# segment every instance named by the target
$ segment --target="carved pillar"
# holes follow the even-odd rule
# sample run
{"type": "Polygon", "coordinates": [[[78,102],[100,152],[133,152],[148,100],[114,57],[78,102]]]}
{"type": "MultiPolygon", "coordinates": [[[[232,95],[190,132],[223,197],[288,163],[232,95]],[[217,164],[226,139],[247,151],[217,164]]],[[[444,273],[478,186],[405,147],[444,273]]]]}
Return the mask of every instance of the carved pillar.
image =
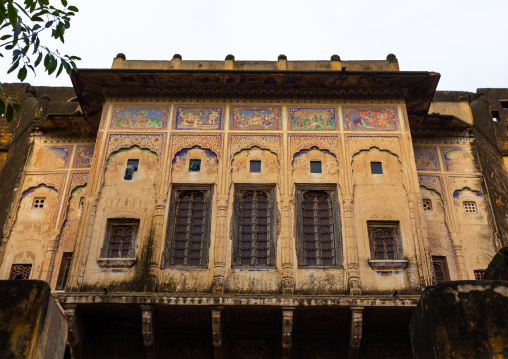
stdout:
{"type": "Polygon", "coordinates": [[[68,304],[64,306],[64,313],[68,328],[67,344],[70,348],[71,359],[77,359],[82,357],[84,353],[83,328],[79,317],[79,313],[80,312],[76,311],[77,305],[75,304],[68,304]]]}
{"type": "Polygon", "coordinates": [[[161,268],[162,245],[165,237],[163,232],[164,222],[164,217],[166,205],[166,198],[157,198],[155,202],[155,209],[153,217],[151,236],[151,241],[146,245],[152,246],[152,250],[147,252],[151,253],[149,264],[148,278],[146,284],[146,291],[151,292],[155,291],[157,287],[157,277],[159,268],[161,268]]]}
{"type": "Polygon", "coordinates": [[[294,311],[294,307],[283,307],[283,313],[282,311],[283,316],[282,331],[282,358],[287,359],[291,359],[292,343],[293,317],[294,311]]]}
{"type": "Polygon", "coordinates": [[[142,335],[144,343],[146,349],[146,353],[147,359],[155,359],[157,356],[157,345],[158,339],[157,332],[157,328],[156,324],[157,320],[155,311],[155,307],[151,305],[141,305],[142,315],[142,335]]]}
{"type": "Polygon", "coordinates": [[[295,286],[293,262],[294,246],[294,241],[292,227],[292,218],[291,214],[293,209],[291,197],[285,195],[282,200],[281,211],[281,227],[282,231],[281,235],[282,261],[282,290],[283,294],[293,294],[295,286]]]}
{"type": "Polygon", "coordinates": [[[352,320],[351,321],[350,343],[349,350],[349,359],[356,359],[358,356],[360,344],[362,337],[362,329],[363,317],[362,315],[363,311],[363,307],[351,307],[352,320]]]}
{"type": "Polygon", "coordinates": [[[450,232],[450,235],[452,243],[452,247],[455,260],[456,269],[457,269],[458,280],[467,280],[468,278],[466,270],[465,260],[463,254],[461,243],[456,232],[450,232]]]}
{"type": "Polygon", "coordinates": [[[345,258],[348,267],[349,279],[349,290],[351,295],[361,295],[362,293],[360,278],[357,248],[356,243],[356,239],[354,227],[354,203],[352,195],[344,195],[344,220],[345,226],[344,231],[347,250],[347,258],[345,258]]]}
{"type": "Polygon", "coordinates": [[[47,282],[51,285],[50,281],[52,273],[54,270],[54,264],[59,241],[60,237],[60,230],[52,230],[51,232],[50,239],[46,256],[47,261],[45,266],[44,271],[41,276],[41,280],[45,280],[47,282]]]}
{"type": "Polygon", "coordinates": [[[212,319],[212,334],[214,350],[214,359],[220,359],[224,358],[223,335],[223,319],[224,307],[217,307],[211,311],[212,319]]]}
{"type": "Polygon", "coordinates": [[[79,264],[78,275],[78,286],[81,286],[83,284],[83,280],[89,248],[93,230],[98,203],[99,197],[99,193],[97,195],[91,198],[92,206],[88,220],[84,240],[83,247],[83,251],[81,256],[81,260],[79,264]]]}
{"type": "Polygon", "coordinates": [[[213,293],[224,293],[224,284],[226,273],[226,259],[227,225],[228,196],[225,194],[219,194],[217,201],[217,207],[215,239],[214,254],[213,280],[212,289],[213,293]]]}

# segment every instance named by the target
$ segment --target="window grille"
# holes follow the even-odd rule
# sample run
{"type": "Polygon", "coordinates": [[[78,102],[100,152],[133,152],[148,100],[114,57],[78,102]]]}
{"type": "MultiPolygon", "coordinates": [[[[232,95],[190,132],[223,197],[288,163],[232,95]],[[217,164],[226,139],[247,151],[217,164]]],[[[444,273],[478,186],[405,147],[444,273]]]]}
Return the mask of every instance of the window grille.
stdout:
{"type": "Polygon", "coordinates": [[[390,222],[368,222],[368,228],[370,243],[372,257],[376,260],[391,260],[402,259],[402,249],[398,223],[390,222]]]}
{"type": "Polygon", "coordinates": [[[56,286],[56,290],[61,290],[65,289],[72,260],[72,252],[66,252],[64,253],[63,254],[61,264],[56,286]]]}
{"type": "Polygon", "coordinates": [[[108,219],[105,237],[104,244],[101,254],[101,258],[134,258],[135,254],[137,237],[139,226],[139,219],[108,219]]]}
{"type": "Polygon", "coordinates": [[[35,197],[33,203],[32,208],[35,209],[42,209],[44,207],[46,198],[44,197],[35,197]]]}
{"type": "Polygon", "coordinates": [[[476,203],[471,201],[472,202],[463,202],[464,209],[466,213],[477,213],[476,203]]]}
{"type": "Polygon", "coordinates": [[[276,234],[275,230],[276,224],[275,191],[257,190],[248,190],[237,193],[235,206],[237,210],[234,238],[234,256],[233,261],[234,265],[245,266],[271,266],[275,265],[275,240],[276,234]]]}
{"type": "Polygon", "coordinates": [[[432,203],[430,199],[423,199],[423,207],[424,211],[428,211],[432,210],[432,203]]]}
{"type": "Polygon", "coordinates": [[[446,257],[432,257],[433,266],[436,280],[436,284],[444,281],[449,281],[449,275],[446,261],[446,257]]]}
{"type": "Polygon", "coordinates": [[[195,172],[199,172],[201,167],[201,160],[199,159],[190,159],[189,164],[189,171],[195,172]]]}
{"type": "Polygon", "coordinates": [[[30,276],[32,265],[30,264],[13,264],[11,268],[11,272],[9,278],[11,280],[27,280],[31,277],[30,276]]]}
{"type": "Polygon", "coordinates": [[[476,280],[484,280],[485,274],[485,270],[474,270],[475,281],[476,280]]]}
{"type": "Polygon", "coordinates": [[[207,265],[208,261],[209,236],[211,216],[211,195],[209,190],[178,190],[174,192],[171,206],[166,235],[166,241],[165,266],[198,266],[202,267],[207,265]]]}

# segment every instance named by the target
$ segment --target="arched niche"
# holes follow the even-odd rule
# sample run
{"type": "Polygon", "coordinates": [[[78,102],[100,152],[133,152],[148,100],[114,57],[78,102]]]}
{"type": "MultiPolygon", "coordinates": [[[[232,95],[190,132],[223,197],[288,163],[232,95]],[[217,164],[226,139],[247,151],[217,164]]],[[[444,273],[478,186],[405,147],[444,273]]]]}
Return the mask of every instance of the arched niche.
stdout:
{"type": "Polygon", "coordinates": [[[195,146],[191,148],[183,149],[176,153],[172,161],[172,169],[171,174],[173,183],[213,183],[217,180],[219,160],[216,153],[208,149],[204,149],[199,146],[195,146]]]}
{"type": "Polygon", "coordinates": [[[402,163],[397,155],[387,150],[383,150],[376,147],[372,147],[355,153],[352,158],[352,168],[354,184],[375,184],[398,185],[403,185],[403,176],[402,163]],[[372,174],[372,162],[377,163],[381,163],[382,174],[372,174]]]}
{"type": "Polygon", "coordinates": [[[41,184],[35,187],[31,187],[22,193],[17,215],[17,222],[42,221],[47,221],[47,225],[51,225],[55,212],[58,206],[59,193],[55,187],[44,184],[41,184]]]}
{"type": "Polygon", "coordinates": [[[434,190],[424,186],[420,186],[424,209],[424,213],[426,221],[431,255],[446,256],[453,258],[453,252],[451,246],[450,236],[447,224],[444,203],[441,194],[434,190]]]}
{"type": "Polygon", "coordinates": [[[320,149],[317,147],[312,147],[308,149],[301,150],[294,154],[292,161],[292,174],[294,183],[333,183],[338,181],[338,176],[339,172],[337,159],[335,155],[326,149],[320,149]],[[315,170],[311,171],[311,162],[314,162],[318,171],[315,170]],[[319,167],[321,167],[321,172],[319,172],[319,167]]]}
{"type": "Polygon", "coordinates": [[[104,181],[104,187],[111,186],[117,186],[138,187],[141,185],[154,187],[158,173],[159,159],[157,154],[149,149],[143,148],[136,145],[128,148],[123,148],[111,153],[106,162],[104,181]],[[125,177],[128,160],[138,160],[138,168],[133,174],[132,179],[126,181],[125,177]]]}
{"type": "Polygon", "coordinates": [[[255,146],[250,148],[241,150],[234,154],[231,165],[231,173],[233,183],[277,183],[279,178],[279,162],[276,154],[269,150],[255,146]],[[260,162],[260,172],[251,172],[251,161],[260,162]]]}

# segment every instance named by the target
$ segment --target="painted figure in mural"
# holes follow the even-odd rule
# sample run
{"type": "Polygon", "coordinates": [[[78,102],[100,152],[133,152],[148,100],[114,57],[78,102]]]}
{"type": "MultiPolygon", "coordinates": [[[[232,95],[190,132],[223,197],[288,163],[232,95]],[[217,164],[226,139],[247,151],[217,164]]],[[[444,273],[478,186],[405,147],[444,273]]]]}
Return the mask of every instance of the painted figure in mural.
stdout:
{"type": "Polygon", "coordinates": [[[216,109],[208,108],[202,108],[197,107],[193,108],[178,108],[176,116],[176,129],[220,129],[220,124],[221,112],[216,109]]]}
{"type": "Polygon", "coordinates": [[[255,130],[258,129],[262,130],[265,129],[278,129],[278,112],[272,111],[271,109],[253,108],[247,109],[241,108],[237,110],[232,109],[232,123],[233,129],[255,130]]]}
{"type": "Polygon", "coordinates": [[[291,109],[291,124],[293,130],[331,130],[335,128],[335,111],[332,109],[291,109]]]}
{"type": "Polygon", "coordinates": [[[425,149],[415,149],[415,160],[417,168],[423,170],[437,170],[437,160],[434,151],[425,149]]]}
{"type": "Polygon", "coordinates": [[[397,130],[396,117],[396,108],[382,108],[378,109],[374,108],[370,108],[360,109],[356,108],[354,109],[345,109],[346,120],[349,129],[369,129],[392,130],[397,130]]]}
{"type": "Polygon", "coordinates": [[[78,148],[78,153],[76,162],[74,166],[75,167],[89,167],[93,158],[94,151],[94,147],[91,146],[83,148],[79,148],[79,145],[78,148]]]}
{"type": "Polygon", "coordinates": [[[115,107],[112,125],[113,128],[162,128],[166,118],[167,110],[163,108],[131,108],[115,107]]]}

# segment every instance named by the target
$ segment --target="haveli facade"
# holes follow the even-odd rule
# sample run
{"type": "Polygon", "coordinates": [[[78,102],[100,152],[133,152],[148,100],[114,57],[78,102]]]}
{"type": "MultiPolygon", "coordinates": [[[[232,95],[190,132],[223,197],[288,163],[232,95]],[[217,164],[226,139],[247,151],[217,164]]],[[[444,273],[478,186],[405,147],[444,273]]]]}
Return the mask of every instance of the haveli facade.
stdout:
{"type": "Polygon", "coordinates": [[[9,87],[26,109],[13,125],[3,124],[2,176],[4,189],[0,199],[6,210],[0,218],[4,233],[0,250],[0,279],[39,279],[49,282],[64,310],[69,324],[68,343],[71,358],[275,358],[356,357],[365,358],[411,358],[408,324],[422,290],[437,281],[479,279],[496,251],[508,243],[507,174],[504,161],[508,156],[508,90],[479,89],[477,93],[435,91],[440,75],[432,72],[402,72],[394,55],[382,61],[343,61],[335,54],[330,61],[289,61],[282,54],[277,61],[237,61],[229,54],[225,61],[183,61],[178,54],[170,61],[129,61],[120,53],[110,69],[81,70],[72,74],[74,89],[36,88],[23,84],[9,87]]]}

